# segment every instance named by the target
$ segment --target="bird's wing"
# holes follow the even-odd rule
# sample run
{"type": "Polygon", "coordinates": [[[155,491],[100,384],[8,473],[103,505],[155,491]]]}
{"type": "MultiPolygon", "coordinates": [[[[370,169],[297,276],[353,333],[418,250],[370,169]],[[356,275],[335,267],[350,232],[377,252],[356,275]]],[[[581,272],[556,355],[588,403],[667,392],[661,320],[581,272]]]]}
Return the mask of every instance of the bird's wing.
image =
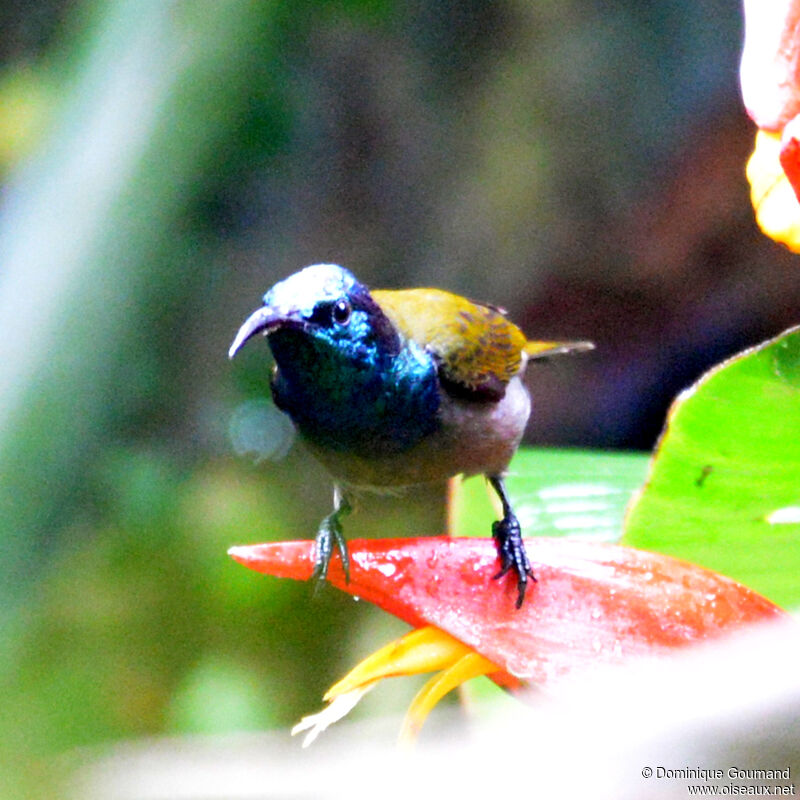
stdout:
{"type": "Polygon", "coordinates": [[[452,393],[474,399],[497,400],[503,396],[507,383],[520,371],[527,342],[521,330],[507,319],[502,310],[492,306],[476,303],[457,295],[438,289],[374,290],[372,296],[401,334],[432,354],[439,364],[439,375],[446,389],[452,393]]]}
{"type": "Polygon", "coordinates": [[[447,390],[454,394],[472,399],[498,400],[504,396],[506,384],[522,369],[523,359],[540,359],[557,355],[581,352],[593,349],[593,343],[582,341],[565,342],[527,340],[523,332],[506,317],[503,310],[492,305],[478,303],[440,289],[421,288],[401,290],[377,290],[372,292],[373,298],[405,338],[412,340],[433,355],[438,362],[440,379],[447,390]]]}

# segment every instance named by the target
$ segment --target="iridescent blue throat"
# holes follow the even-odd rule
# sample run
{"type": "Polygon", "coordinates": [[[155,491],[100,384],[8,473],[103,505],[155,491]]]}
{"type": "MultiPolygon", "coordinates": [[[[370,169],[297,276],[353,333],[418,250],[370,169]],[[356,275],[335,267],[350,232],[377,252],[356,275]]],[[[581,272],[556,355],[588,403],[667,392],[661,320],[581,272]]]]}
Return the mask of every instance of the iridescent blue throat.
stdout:
{"type": "Polygon", "coordinates": [[[346,335],[337,335],[336,331],[317,329],[312,331],[284,327],[269,335],[268,340],[278,367],[272,386],[275,403],[293,419],[302,435],[318,446],[368,457],[404,452],[438,428],[439,388],[436,366],[431,356],[413,343],[405,343],[395,353],[366,329],[355,335],[351,327],[369,325],[367,320],[355,311],[346,335]]]}

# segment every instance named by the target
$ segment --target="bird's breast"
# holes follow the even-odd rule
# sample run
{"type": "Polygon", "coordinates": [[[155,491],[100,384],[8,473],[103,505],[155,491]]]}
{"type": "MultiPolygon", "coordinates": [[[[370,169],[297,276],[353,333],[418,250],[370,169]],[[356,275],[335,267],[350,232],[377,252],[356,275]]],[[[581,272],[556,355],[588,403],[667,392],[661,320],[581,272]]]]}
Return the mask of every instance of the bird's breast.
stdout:
{"type": "Polygon", "coordinates": [[[270,345],[278,367],[271,387],[276,404],[291,417],[303,437],[317,452],[331,452],[333,458],[348,453],[367,459],[404,453],[435,431],[439,424],[440,393],[434,365],[430,357],[418,348],[407,348],[398,355],[383,359],[366,351],[359,359],[345,358],[330,348],[318,347],[292,332],[279,332],[270,336],[270,345]]]}
{"type": "Polygon", "coordinates": [[[381,451],[377,449],[336,451],[318,445],[313,441],[308,441],[311,450],[338,482],[356,489],[380,492],[422,484],[442,481],[459,474],[503,474],[522,438],[530,412],[531,402],[528,390],[520,377],[510,380],[502,400],[495,402],[477,402],[442,394],[435,429],[401,452],[381,451]]]}

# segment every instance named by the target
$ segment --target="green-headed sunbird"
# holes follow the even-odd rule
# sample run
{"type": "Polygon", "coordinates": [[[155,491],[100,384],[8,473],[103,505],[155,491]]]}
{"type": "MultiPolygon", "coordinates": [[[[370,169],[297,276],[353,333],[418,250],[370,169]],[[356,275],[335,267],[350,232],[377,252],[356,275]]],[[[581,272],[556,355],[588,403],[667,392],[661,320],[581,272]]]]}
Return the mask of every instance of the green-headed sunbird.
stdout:
{"type": "Polygon", "coordinates": [[[522,380],[528,360],[593,349],[590,342],[529,341],[501,309],[434,288],[370,291],[347,270],[335,264],[317,264],[304,268],[276,284],[263,296],[263,304],[242,324],[228,352],[231,359],[254,334],[264,334],[276,362],[271,387],[276,406],[291,417],[302,438],[334,479],[334,511],[322,521],[316,536],[315,578],[325,579],[335,542],[346,574],[350,566],[340,518],[351,509],[349,495],[363,491],[384,492],[463,475],[484,474],[500,498],[504,515],[491,526],[501,564],[496,579],[513,571],[517,582],[517,607],[522,606],[529,578],[535,580],[522,539],[520,527],[504,487],[503,474],[520,443],[531,409],[530,393],[522,380]]]}

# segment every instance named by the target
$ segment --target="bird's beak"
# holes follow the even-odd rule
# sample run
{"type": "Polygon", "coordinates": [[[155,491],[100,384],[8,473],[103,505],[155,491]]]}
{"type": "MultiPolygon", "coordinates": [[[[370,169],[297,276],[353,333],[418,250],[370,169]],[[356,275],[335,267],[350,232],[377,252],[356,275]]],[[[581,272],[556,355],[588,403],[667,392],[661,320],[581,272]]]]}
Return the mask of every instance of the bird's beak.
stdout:
{"type": "Polygon", "coordinates": [[[278,312],[275,308],[265,305],[253,312],[242,325],[236,335],[228,353],[229,359],[233,358],[246,342],[255,335],[262,332],[266,335],[280,327],[286,323],[286,314],[278,312]]]}

